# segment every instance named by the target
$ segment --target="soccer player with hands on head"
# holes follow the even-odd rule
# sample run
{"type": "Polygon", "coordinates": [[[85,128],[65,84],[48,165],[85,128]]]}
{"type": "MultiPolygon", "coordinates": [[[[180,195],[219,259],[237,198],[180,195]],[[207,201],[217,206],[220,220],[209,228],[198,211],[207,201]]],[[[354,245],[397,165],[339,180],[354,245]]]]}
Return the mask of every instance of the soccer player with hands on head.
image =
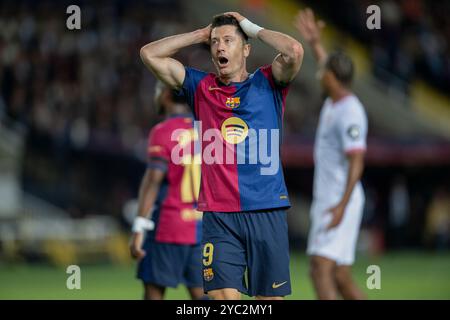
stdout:
{"type": "MultiPolygon", "coordinates": [[[[203,137],[213,130],[221,135],[214,144],[219,145],[227,152],[227,161],[221,161],[218,151],[212,156],[214,161],[206,161],[209,146],[202,144],[201,184],[197,210],[203,211],[203,250],[202,254],[204,291],[213,299],[239,299],[242,293],[262,299],[279,299],[291,293],[289,265],[289,248],[286,210],[290,204],[279,157],[279,143],[286,98],[290,84],[300,69],[303,57],[303,48],[297,40],[285,34],[260,27],[236,12],[228,12],[214,17],[211,24],[201,29],[164,38],[145,45],[140,52],[143,62],[156,77],[185,96],[197,120],[201,122],[198,136],[203,137]],[[203,72],[184,65],[173,58],[174,54],[183,48],[200,43],[208,43],[216,74],[203,72]],[[252,73],[247,72],[246,62],[252,48],[248,42],[249,38],[257,39],[270,46],[278,53],[270,64],[261,67],[252,73]],[[267,152],[278,157],[269,165],[251,153],[250,139],[256,134],[270,131],[274,143],[267,143],[267,152]]],[[[257,143],[251,145],[262,147],[257,143]]]]}
{"type": "MultiPolygon", "coordinates": [[[[188,161],[181,163],[174,162],[171,156],[171,150],[181,143],[186,144],[194,144],[193,117],[185,103],[184,98],[179,96],[163,83],[158,81],[155,92],[155,104],[159,112],[165,116],[165,120],[155,126],[150,133],[147,153],[148,157],[147,169],[142,179],[139,191],[138,204],[138,215],[134,221],[130,246],[130,254],[139,261],[137,277],[144,283],[144,299],[159,300],[164,298],[166,287],[175,287],[183,283],[187,288],[192,299],[204,299],[201,274],[202,270],[201,259],[201,213],[196,210],[200,179],[200,166],[188,161]],[[180,135],[172,139],[172,135],[177,129],[180,135]]],[[[194,148],[190,148],[191,152],[184,157],[195,157],[194,148]]]]}

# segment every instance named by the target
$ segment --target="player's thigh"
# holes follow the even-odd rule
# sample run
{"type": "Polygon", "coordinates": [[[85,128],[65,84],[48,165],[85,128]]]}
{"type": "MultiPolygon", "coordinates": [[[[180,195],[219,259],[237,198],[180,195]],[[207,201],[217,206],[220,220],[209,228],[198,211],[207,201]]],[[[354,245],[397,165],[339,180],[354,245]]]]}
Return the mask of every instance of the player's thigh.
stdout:
{"type": "Polygon", "coordinates": [[[208,297],[214,300],[240,300],[241,298],[241,294],[237,289],[233,288],[222,288],[224,289],[220,289],[210,290],[208,293],[208,297]]]}
{"type": "Polygon", "coordinates": [[[164,299],[164,296],[166,288],[164,287],[153,284],[148,283],[144,283],[144,299],[147,300],[160,300],[164,299]]]}
{"type": "Polygon", "coordinates": [[[203,286],[199,286],[201,287],[188,287],[187,289],[192,300],[207,300],[207,296],[204,293],[203,286]]]}
{"type": "Polygon", "coordinates": [[[308,252],[314,249],[320,242],[324,242],[325,234],[327,225],[331,222],[331,215],[327,212],[328,206],[318,201],[313,201],[310,211],[310,223],[308,237],[307,250],[308,252]]]}
{"type": "Polygon", "coordinates": [[[242,241],[239,237],[239,229],[237,223],[235,214],[210,212],[205,212],[203,216],[202,262],[203,274],[203,282],[205,293],[214,290],[227,288],[236,289],[241,292],[248,293],[245,284],[246,254],[242,241]]]}
{"type": "Polygon", "coordinates": [[[250,295],[254,296],[271,297],[276,297],[285,296],[291,293],[291,289],[289,265],[289,248],[287,218],[286,212],[281,210],[274,210],[261,213],[252,213],[246,214],[248,228],[247,241],[248,271],[248,287],[250,295]]]}
{"type": "Polygon", "coordinates": [[[307,253],[310,256],[320,256],[335,261],[339,260],[344,244],[340,238],[342,226],[342,224],[328,230],[328,226],[332,219],[332,214],[327,210],[332,206],[325,203],[319,203],[317,202],[313,204],[311,211],[311,224],[308,238],[307,253]]]}
{"type": "Polygon", "coordinates": [[[271,297],[265,296],[255,296],[256,300],[284,300],[284,298],[280,296],[271,297]]]}
{"type": "Polygon", "coordinates": [[[346,265],[350,266],[354,263],[355,257],[356,247],[360,229],[363,211],[364,201],[360,199],[357,199],[348,204],[341,227],[340,232],[339,238],[342,244],[339,255],[339,258],[337,262],[338,265],[346,265]]]}

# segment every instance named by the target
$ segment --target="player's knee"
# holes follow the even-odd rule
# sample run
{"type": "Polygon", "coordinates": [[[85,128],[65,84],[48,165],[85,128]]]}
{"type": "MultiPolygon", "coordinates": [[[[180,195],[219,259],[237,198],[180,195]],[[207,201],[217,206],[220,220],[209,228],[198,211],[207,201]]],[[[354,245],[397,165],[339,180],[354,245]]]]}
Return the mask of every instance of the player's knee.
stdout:
{"type": "Polygon", "coordinates": [[[312,257],[310,264],[310,274],[311,278],[315,279],[319,279],[331,274],[332,272],[332,265],[330,264],[325,263],[319,259],[313,258],[312,257]]]}
{"type": "Polygon", "coordinates": [[[206,295],[205,295],[202,287],[191,287],[193,288],[189,288],[189,292],[192,300],[207,300],[210,298],[206,295]]]}
{"type": "Polygon", "coordinates": [[[144,287],[144,300],[161,300],[164,298],[165,288],[163,287],[151,284],[145,284],[144,287]]]}
{"type": "Polygon", "coordinates": [[[349,284],[352,280],[350,270],[347,268],[342,268],[338,267],[337,269],[336,267],[335,276],[336,282],[339,287],[344,287],[349,284]]]}

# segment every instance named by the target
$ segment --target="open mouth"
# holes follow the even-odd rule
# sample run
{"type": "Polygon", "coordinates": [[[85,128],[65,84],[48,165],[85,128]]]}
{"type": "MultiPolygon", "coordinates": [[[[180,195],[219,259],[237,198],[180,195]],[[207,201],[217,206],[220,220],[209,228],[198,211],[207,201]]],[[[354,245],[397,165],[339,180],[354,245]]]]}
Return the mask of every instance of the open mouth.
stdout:
{"type": "Polygon", "coordinates": [[[225,67],[228,63],[228,59],[224,57],[219,57],[218,62],[220,67],[225,67]]]}

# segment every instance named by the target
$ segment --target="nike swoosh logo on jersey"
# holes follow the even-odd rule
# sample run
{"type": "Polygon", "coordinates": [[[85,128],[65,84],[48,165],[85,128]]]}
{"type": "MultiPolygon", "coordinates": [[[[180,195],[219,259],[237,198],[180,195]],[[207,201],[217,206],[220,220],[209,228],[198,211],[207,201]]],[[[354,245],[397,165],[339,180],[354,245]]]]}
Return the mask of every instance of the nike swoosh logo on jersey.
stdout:
{"type": "Polygon", "coordinates": [[[272,288],[275,289],[280,287],[287,283],[287,281],[284,281],[284,282],[277,284],[275,282],[272,284],[272,288]]]}
{"type": "Polygon", "coordinates": [[[209,86],[208,90],[210,91],[217,90],[221,90],[221,88],[219,87],[215,87],[209,86]]]}

